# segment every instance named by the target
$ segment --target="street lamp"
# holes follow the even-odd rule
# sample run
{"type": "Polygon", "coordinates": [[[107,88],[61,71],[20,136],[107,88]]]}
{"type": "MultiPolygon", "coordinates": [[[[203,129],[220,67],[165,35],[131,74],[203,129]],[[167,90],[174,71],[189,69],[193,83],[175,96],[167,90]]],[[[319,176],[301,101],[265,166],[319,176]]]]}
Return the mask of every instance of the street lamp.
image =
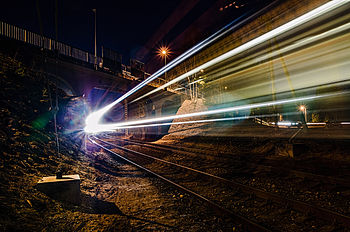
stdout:
{"type": "Polygon", "coordinates": [[[94,64],[96,71],[97,69],[97,51],[96,36],[96,26],[97,28],[96,21],[96,9],[92,9],[92,10],[94,13],[94,23],[95,21],[94,26],[95,26],[94,29],[94,47],[95,45],[94,50],[94,64]]]}
{"type": "Polygon", "coordinates": [[[165,61],[165,67],[166,65],[166,61],[167,51],[166,50],[162,50],[162,53],[164,57],[165,61]]]}
{"type": "Polygon", "coordinates": [[[166,47],[161,47],[159,50],[159,55],[162,57],[164,57],[165,65],[166,67],[166,59],[169,54],[169,49],[166,47]]]}
{"type": "Polygon", "coordinates": [[[307,109],[305,105],[300,105],[299,108],[300,111],[304,113],[305,121],[306,123],[307,121],[307,109]]]}
{"type": "MultiPolygon", "coordinates": [[[[163,59],[164,57],[164,66],[166,66],[166,59],[170,52],[168,47],[163,46],[161,47],[160,47],[158,51],[158,55],[162,57],[163,59]]],[[[165,73],[165,80],[166,78],[166,71],[165,73]]]]}

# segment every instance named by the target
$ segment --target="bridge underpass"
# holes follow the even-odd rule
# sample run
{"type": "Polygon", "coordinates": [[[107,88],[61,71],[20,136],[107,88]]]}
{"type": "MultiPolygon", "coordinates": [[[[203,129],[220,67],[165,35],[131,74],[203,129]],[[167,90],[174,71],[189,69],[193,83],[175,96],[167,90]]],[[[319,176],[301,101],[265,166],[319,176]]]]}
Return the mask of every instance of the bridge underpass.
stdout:
{"type": "MultiPolygon", "coordinates": [[[[93,66],[84,63],[80,64],[73,59],[68,59],[64,56],[56,58],[39,48],[22,42],[12,41],[5,37],[2,37],[0,42],[4,52],[32,66],[33,70],[40,73],[48,79],[52,84],[56,85],[66,93],[69,97],[79,97],[88,104],[87,105],[90,111],[103,106],[115,100],[110,96],[120,96],[124,94],[133,87],[140,83],[138,78],[122,73],[111,74],[102,69],[95,70],[93,66]],[[104,94],[95,96],[93,94],[94,90],[98,90],[104,94]],[[98,96],[103,99],[94,99],[98,96]]],[[[162,108],[165,102],[171,101],[174,107],[180,107],[181,102],[184,98],[174,92],[162,91],[162,97],[154,96],[145,98],[144,100],[131,105],[132,98],[128,101],[123,101],[117,108],[123,107],[123,110],[117,110],[118,113],[123,112],[123,116],[117,115],[115,117],[123,120],[134,119],[140,119],[151,115],[161,117],[164,110],[162,108]]],[[[152,138],[157,138],[165,133],[160,127],[152,131],[152,138]]],[[[146,87],[137,94],[141,95],[156,88],[154,84],[146,87]]],[[[145,139],[145,131],[140,136],[145,139]]],[[[138,97],[135,94],[134,98],[138,97]]],[[[65,114],[63,111],[61,114],[65,114]]],[[[113,117],[111,114],[109,117],[113,117]]]]}

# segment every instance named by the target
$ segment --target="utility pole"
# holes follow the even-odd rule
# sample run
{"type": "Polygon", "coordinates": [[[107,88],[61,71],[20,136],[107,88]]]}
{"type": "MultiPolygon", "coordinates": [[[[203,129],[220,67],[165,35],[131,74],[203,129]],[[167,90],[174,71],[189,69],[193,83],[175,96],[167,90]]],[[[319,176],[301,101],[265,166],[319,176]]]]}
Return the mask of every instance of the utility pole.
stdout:
{"type": "Polygon", "coordinates": [[[96,27],[97,29],[96,20],[96,9],[91,10],[94,12],[94,27],[95,25],[94,30],[94,64],[96,71],[97,69],[97,50],[96,35],[96,27]]]}
{"type": "MultiPolygon", "coordinates": [[[[166,65],[166,58],[167,54],[165,54],[164,59],[165,57],[164,61],[165,59],[165,67],[166,65]]],[[[166,81],[166,72],[165,70],[164,78],[166,81]]]]}
{"type": "MultiPolygon", "coordinates": [[[[158,54],[162,57],[164,57],[164,66],[166,66],[166,59],[169,54],[169,48],[167,47],[160,47],[158,51],[158,54]]],[[[164,78],[166,81],[166,70],[164,74],[164,78]]]]}

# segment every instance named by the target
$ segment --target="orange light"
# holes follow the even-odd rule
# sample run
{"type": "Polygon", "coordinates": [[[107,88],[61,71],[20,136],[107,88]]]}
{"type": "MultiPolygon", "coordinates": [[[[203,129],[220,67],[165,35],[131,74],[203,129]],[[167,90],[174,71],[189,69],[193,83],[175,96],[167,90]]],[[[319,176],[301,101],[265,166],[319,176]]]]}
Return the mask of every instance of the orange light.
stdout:
{"type": "Polygon", "coordinates": [[[168,47],[164,46],[162,46],[158,48],[158,52],[157,52],[160,57],[165,58],[165,57],[167,58],[171,53],[171,52],[168,47]]]}

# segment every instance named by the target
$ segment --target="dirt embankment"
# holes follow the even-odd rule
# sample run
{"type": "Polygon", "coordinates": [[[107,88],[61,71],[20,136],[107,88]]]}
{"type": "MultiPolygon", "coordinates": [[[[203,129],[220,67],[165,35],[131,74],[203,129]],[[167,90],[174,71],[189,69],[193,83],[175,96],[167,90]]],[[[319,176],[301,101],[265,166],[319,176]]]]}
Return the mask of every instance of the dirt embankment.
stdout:
{"type": "MultiPolygon", "coordinates": [[[[102,198],[97,194],[104,191],[106,187],[101,180],[108,178],[104,171],[95,167],[94,163],[99,163],[95,156],[90,155],[81,151],[81,144],[78,139],[74,143],[74,137],[78,134],[64,134],[62,129],[59,133],[60,151],[57,155],[53,123],[53,113],[50,101],[50,93],[53,98],[55,94],[49,91],[53,86],[48,83],[44,76],[32,71],[19,62],[3,54],[0,54],[0,81],[1,85],[0,100],[0,144],[1,148],[0,163],[0,231],[59,231],[130,230],[127,219],[113,203],[113,199],[102,198]],[[52,198],[37,190],[35,186],[38,180],[45,176],[54,175],[58,167],[66,168],[66,174],[78,174],[82,177],[81,190],[81,205],[73,205],[52,198]]],[[[59,97],[60,103],[64,97],[63,93],[59,91],[59,97]]]]}
{"type": "MultiPolygon", "coordinates": [[[[32,72],[22,64],[0,53],[0,80],[2,88],[0,102],[0,144],[1,148],[0,163],[0,231],[204,231],[214,231],[227,225],[209,213],[207,207],[200,202],[192,202],[192,198],[181,193],[148,176],[136,168],[111,158],[110,156],[91,147],[87,148],[89,152],[83,152],[81,141],[85,141],[83,134],[75,133],[67,134],[63,129],[59,130],[60,151],[57,155],[53,122],[53,114],[49,96],[54,97],[54,92],[45,78],[37,73],[32,72]],[[81,179],[81,203],[77,206],[51,197],[37,190],[36,183],[44,176],[54,175],[59,167],[64,167],[66,174],[79,174],[81,179]]],[[[67,117],[71,117],[78,112],[70,112],[67,117]]],[[[70,123],[67,127],[70,131],[74,129],[70,123]]],[[[64,96],[61,92],[59,101],[63,101],[64,96]]]]}

